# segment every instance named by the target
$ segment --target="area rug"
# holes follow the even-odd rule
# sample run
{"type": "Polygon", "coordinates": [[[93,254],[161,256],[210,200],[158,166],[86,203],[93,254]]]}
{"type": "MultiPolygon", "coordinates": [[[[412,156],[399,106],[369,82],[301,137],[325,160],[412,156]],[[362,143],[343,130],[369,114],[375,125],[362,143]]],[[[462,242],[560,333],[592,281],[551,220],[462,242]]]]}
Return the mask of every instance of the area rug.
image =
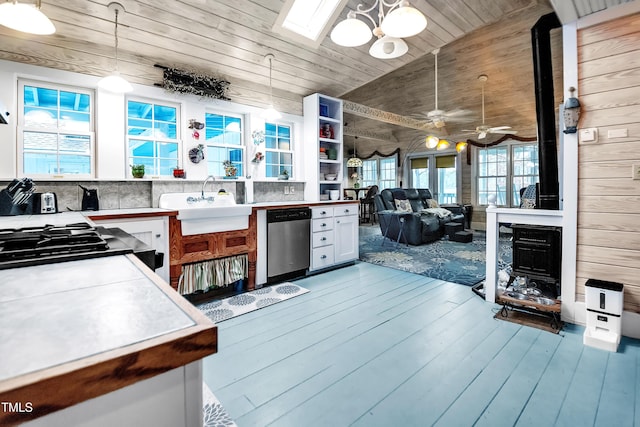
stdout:
{"type": "Polygon", "coordinates": [[[207,385],[203,381],[203,427],[237,427],[237,425],[229,415],[220,402],[211,391],[207,385]]]}
{"type": "MultiPolygon", "coordinates": [[[[472,286],[485,279],[486,269],[486,242],[485,233],[480,231],[474,231],[472,242],[462,243],[450,241],[445,238],[431,243],[427,243],[417,246],[407,245],[403,243],[397,244],[387,238],[382,246],[383,239],[378,226],[376,231],[373,227],[364,230],[362,226],[359,244],[360,254],[360,260],[371,263],[397,269],[468,286],[472,286]]],[[[501,235],[499,240],[498,261],[498,271],[504,269],[511,272],[511,261],[512,253],[510,235],[501,235]]]]}
{"type": "Polygon", "coordinates": [[[220,300],[211,301],[197,306],[202,312],[210,318],[213,322],[218,323],[249,312],[275,304],[309,292],[308,290],[290,282],[265,287],[220,300]]]}

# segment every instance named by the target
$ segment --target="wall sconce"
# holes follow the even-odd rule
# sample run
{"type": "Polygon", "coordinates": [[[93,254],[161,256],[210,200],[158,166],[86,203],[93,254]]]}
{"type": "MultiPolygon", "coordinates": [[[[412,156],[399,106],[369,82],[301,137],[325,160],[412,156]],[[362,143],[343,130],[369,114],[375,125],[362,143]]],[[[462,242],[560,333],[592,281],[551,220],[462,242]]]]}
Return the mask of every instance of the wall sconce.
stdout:
{"type": "Polygon", "coordinates": [[[580,116],[580,103],[578,99],[573,96],[576,89],[570,86],[569,91],[571,95],[566,101],[564,105],[564,119],[565,129],[563,132],[566,134],[577,133],[577,126],[580,116]]]}
{"type": "Polygon", "coordinates": [[[459,153],[466,149],[467,145],[468,145],[467,142],[461,141],[459,142],[457,142],[455,148],[458,153],[459,153]]]}

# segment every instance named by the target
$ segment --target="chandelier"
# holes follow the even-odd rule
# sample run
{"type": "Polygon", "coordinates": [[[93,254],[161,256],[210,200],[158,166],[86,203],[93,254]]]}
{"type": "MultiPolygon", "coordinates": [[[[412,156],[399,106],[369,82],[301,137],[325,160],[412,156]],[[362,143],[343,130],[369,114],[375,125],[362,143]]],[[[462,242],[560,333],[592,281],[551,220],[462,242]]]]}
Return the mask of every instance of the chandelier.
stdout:
{"type": "Polygon", "coordinates": [[[331,32],[332,41],[340,46],[353,47],[364,45],[375,35],[377,39],[370,48],[369,52],[371,56],[382,59],[390,59],[400,57],[408,51],[408,47],[403,38],[414,36],[424,30],[427,25],[427,19],[419,10],[413,7],[405,0],[388,1],[382,0],[376,0],[371,8],[366,8],[363,4],[359,4],[356,10],[349,11],[346,19],[338,23],[331,32]],[[373,30],[364,22],[357,19],[358,15],[365,17],[373,24],[373,30]],[[377,21],[368,14],[378,8],[377,21]]]}

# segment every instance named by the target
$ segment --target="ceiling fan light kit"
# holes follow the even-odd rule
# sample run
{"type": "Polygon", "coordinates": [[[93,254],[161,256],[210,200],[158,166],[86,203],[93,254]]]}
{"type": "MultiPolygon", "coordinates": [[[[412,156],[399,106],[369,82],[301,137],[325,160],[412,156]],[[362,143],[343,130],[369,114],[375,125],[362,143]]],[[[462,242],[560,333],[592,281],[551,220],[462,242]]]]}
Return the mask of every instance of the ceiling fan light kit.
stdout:
{"type": "Polygon", "coordinates": [[[356,10],[349,11],[346,19],[338,23],[332,31],[330,36],[333,42],[343,47],[356,47],[366,44],[374,34],[378,39],[370,48],[369,53],[376,58],[387,59],[397,58],[407,53],[408,47],[402,38],[411,37],[423,31],[427,25],[427,19],[419,10],[413,7],[405,0],[400,0],[389,2],[382,0],[376,0],[371,8],[365,8],[362,4],[358,5],[356,10]],[[373,25],[373,30],[364,22],[357,19],[358,15],[367,18],[373,25]],[[377,8],[377,21],[368,14],[377,8]],[[385,13],[384,7],[388,8],[385,13]]]}
{"type": "Polygon", "coordinates": [[[49,35],[55,33],[56,29],[54,25],[46,15],[41,10],[41,0],[37,0],[34,4],[27,4],[12,0],[0,4],[0,24],[14,30],[37,35],[49,35]]]}

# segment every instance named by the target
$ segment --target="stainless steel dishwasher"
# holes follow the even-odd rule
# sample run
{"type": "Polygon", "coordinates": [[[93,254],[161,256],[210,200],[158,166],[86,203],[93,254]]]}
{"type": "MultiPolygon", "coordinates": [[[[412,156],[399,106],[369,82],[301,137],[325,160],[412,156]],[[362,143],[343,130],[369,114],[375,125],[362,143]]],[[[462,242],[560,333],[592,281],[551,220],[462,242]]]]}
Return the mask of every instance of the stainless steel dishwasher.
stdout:
{"type": "Polygon", "coordinates": [[[310,264],[310,232],[311,210],[307,208],[291,208],[287,209],[276,209],[267,211],[267,283],[273,283],[304,275],[310,264]]]}

